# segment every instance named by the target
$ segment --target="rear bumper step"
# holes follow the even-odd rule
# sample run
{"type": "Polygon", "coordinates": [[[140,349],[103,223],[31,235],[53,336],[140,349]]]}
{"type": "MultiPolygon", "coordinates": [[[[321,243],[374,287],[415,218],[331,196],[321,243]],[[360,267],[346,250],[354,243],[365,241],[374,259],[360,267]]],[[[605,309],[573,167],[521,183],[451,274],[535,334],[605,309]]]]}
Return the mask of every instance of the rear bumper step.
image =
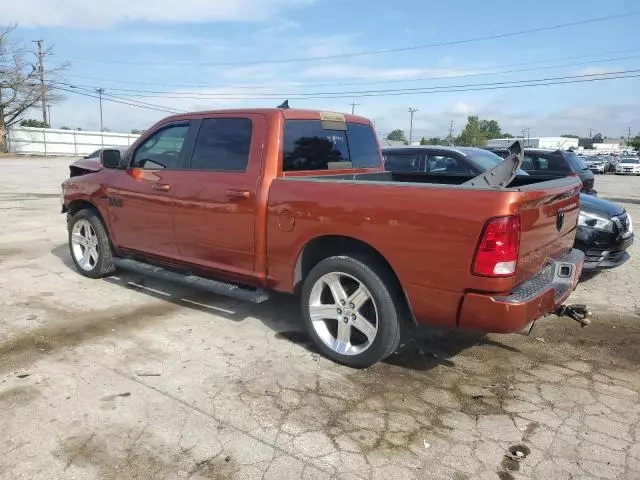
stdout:
{"type": "Polygon", "coordinates": [[[513,289],[508,295],[501,295],[477,293],[467,293],[464,298],[459,316],[460,328],[499,333],[526,333],[531,330],[535,321],[542,316],[556,313],[571,317],[578,322],[577,316],[583,313],[576,310],[577,306],[564,307],[566,311],[560,312],[562,305],[574,289],[581,274],[584,260],[584,253],[576,249],[572,249],[567,254],[552,260],[539,272],[513,289]]]}
{"type": "Polygon", "coordinates": [[[254,303],[262,303],[269,299],[269,294],[262,290],[250,290],[234,284],[217,281],[189,274],[186,274],[170,271],[157,266],[129,259],[114,258],[113,262],[116,267],[125,270],[131,271],[160,279],[178,283],[212,293],[254,303]]]}

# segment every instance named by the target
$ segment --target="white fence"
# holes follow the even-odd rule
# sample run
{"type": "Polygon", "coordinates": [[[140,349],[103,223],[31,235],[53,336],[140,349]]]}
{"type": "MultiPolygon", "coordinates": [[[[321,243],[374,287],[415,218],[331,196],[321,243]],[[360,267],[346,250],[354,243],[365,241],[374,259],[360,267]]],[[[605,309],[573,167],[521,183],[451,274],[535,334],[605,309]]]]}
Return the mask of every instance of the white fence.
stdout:
{"type": "Polygon", "coordinates": [[[94,132],[78,130],[47,129],[27,127],[12,127],[8,133],[8,144],[10,153],[20,154],[41,155],[83,156],[103,147],[115,146],[124,147],[131,145],[139,136],[135,134],[104,132],[94,132]]]}

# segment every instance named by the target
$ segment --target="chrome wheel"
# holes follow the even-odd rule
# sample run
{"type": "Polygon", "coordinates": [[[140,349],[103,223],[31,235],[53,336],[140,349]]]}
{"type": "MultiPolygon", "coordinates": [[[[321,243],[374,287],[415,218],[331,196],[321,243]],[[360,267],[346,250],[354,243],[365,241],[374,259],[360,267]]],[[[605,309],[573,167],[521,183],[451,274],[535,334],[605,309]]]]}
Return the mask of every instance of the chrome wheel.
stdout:
{"type": "Polygon", "coordinates": [[[93,270],[96,266],[99,260],[98,245],[98,237],[93,227],[90,222],[84,219],[79,219],[73,226],[71,236],[71,247],[72,253],[78,265],[82,270],[89,271],[93,270]]]}
{"type": "Polygon", "coordinates": [[[309,299],[309,311],[313,327],[317,335],[331,350],[343,355],[358,355],[368,349],[373,343],[376,337],[378,329],[378,309],[372,295],[363,283],[354,277],[345,273],[333,272],[324,275],[313,285],[309,299]]]}

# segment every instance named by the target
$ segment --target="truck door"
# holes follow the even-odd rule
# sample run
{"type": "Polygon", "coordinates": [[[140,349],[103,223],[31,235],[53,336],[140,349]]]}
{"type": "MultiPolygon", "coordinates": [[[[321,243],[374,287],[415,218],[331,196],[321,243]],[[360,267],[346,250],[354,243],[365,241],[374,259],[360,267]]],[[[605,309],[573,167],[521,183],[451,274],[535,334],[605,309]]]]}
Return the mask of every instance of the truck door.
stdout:
{"type": "Polygon", "coordinates": [[[126,155],[130,166],[125,170],[115,170],[106,188],[109,220],[117,246],[162,257],[179,258],[173,222],[173,191],[175,187],[175,175],[179,171],[189,144],[187,139],[190,128],[190,121],[166,124],[152,134],[133,151],[126,155]]]}
{"type": "Polygon", "coordinates": [[[262,156],[267,127],[265,117],[258,114],[221,114],[208,116],[201,120],[192,152],[177,180],[174,193],[175,209],[174,222],[178,246],[183,261],[228,273],[234,276],[251,278],[254,273],[258,192],[262,169],[262,156]]]}

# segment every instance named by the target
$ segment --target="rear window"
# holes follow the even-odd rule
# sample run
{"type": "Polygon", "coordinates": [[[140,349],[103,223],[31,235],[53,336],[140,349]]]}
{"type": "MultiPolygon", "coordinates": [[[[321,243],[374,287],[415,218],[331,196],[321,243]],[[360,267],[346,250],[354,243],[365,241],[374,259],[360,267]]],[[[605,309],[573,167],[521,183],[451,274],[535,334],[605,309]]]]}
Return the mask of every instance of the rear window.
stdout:
{"type": "Polygon", "coordinates": [[[346,130],[339,130],[323,129],[321,120],[287,120],[285,124],[283,152],[283,171],[337,170],[342,169],[376,167],[380,166],[380,155],[377,142],[372,129],[369,125],[346,123],[346,130]]]}
{"type": "Polygon", "coordinates": [[[640,164],[640,160],[639,159],[627,158],[622,158],[620,162],[620,163],[631,164],[640,164]]]}
{"type": "Polygon", "coordinates": [[[522,167],[525,170],[549,171],[558,172],[570,172],[572,168],[567,159],[566,159],[560,155],[550,154],[545,154],[525,153],[524,159],[522,167]]]}
{"type": "Polygon", "coordinates": [[[478,149],[471,149],[466,152],[468,157],[476,164],[484,170],[489,170],[496,166],[504,161],[508,154],[503,158],[492,152],[486,150],[478,149]]]}
{"type": "Polygon", "coordinates": [[[565,157],[571,166],[573,170],[577,172],[581,170],[587,170],[588,166],[584,159],[578,156],[574,153],[565,153],[565,157]]]}

